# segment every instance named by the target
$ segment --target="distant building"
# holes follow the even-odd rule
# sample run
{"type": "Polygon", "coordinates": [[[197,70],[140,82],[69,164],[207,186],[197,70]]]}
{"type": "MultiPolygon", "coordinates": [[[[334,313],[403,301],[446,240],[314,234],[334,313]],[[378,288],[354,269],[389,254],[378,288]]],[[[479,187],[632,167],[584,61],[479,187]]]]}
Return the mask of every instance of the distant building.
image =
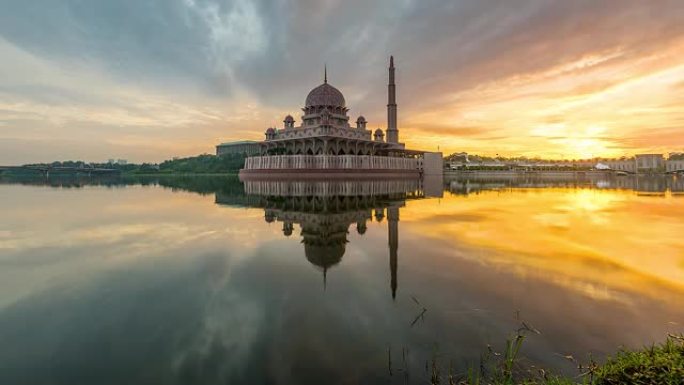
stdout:
{"type": "Polygon", "coordinates": [[[665,164],[666,164],[666,172],[684,172],[684,159],[678,160],[680,159],[676,159],[674,160],[667,160],[665,164]]]}
{"type": "Polygon", "coordinates": [[[260,154],[260,149],[259,142],[245,140],[243,141],[226,142],[216,146],[216,155],[219,156],[231,154],[241,154],[247,156],[252,156],[260,154]]]}
{"type": "Polygon", "coordinates": [[[601,163],[609,166],[609,169],[617,171],[622,171],[628,173],[636,173],[636,163],[634,158],[624,158],[622,159],[615,159],[601,160],[601,163]]]}
{"type": "Polygon", "coordinates": [[[623,171],[631,173],[651,173],[674,172],[684,171],[684,159],[672,154],[666,160],[662,154],[639,154],[632,158],[628,158],[604,160],[600,162],[607,165],[613,170],[618,171],[623,171]]]}
{"type": "Polygon", "coordinates": [[[514,159],[502,161],[496,159],[492,161],[487,161],[476,155],[469,156],[465,153],[455,153],[445,159],[447,168],[455,169],[507,169],[511,170],[518,169],[549,170],[595,170],[616,171],[635,174],[640,173],[644,174],[684,172],[684,153],[670,153],[667,159],[661,154],[639,154],[632,157],[624,157],[615,159],[597,158],[593,159],[557,161],[547,160],[514,159]]]}
{"type": "Polygon", "coordinates": [[[461,153],[456,153],[451,155],[447,163],[449,167],[450,168],[455,169],[459,167],[462,167],[468,164],[470,161],[468,157],[468,153],[466,152],[459,152],[461,153]]]}
{"type": "Polygon", "coordinates": [[[663,154],[639,154],[635,156],[636,172],[661,172],[665,170],[665,160],[663,154]]]}

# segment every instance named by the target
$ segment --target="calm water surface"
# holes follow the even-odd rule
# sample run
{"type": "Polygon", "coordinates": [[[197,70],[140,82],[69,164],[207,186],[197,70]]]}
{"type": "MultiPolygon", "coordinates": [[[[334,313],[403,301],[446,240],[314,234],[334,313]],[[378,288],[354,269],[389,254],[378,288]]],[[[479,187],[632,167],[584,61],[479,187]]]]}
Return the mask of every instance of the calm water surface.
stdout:
{"type": "Polygon", "coordinates": [[[0,384],[220,384],[426,383],[425,362],[435,357],[446,367],[450,361],[458,373],[477,362],[489,343],[498,351],[523,321],[542,331],[529,337],[523,348],[524,363],[544,366],[560,373],[576,374],[574,366],[560,355],[604,357],[621,346],[636,347],[664,339],[668,332],[684,332],[684,181],[674,178],[560,179],[461,177],[428,186],[415,182],[333,183],[242,183],[228,178],[204,178],[92,181],[6,181],[0,183],[0,384]],[[392,374],[388,367],[388,351],[392,361],[392,374]]]}

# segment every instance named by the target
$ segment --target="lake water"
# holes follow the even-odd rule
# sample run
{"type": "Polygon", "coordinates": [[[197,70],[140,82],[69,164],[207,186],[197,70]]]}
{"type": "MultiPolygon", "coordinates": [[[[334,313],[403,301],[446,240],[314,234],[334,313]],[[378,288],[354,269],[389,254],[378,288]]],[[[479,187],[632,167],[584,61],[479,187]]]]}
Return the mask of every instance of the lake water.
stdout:
{"type": "Polygon", "coordinates": [[[130,180],[6,180],[0,183],[0,384],[350,384],[427,383],[426,363],[436,360],[443,369],[451,365],[457,373],[477,364],[489,345],[497,352],[524,321],[542,334],[529,333],[522,350],[522,365],[541,366],[557,373],[578,374],[574,364],[561,356],[572,355],[582,360],[614,353],[621,346],[633,348],[665,339],[668,332],[684,332],[684,180],[671,177],[564,178],[460,176],[440,182],[403,181],[287,183],[241,182],[228,178],[173,178],[130,180]]]}

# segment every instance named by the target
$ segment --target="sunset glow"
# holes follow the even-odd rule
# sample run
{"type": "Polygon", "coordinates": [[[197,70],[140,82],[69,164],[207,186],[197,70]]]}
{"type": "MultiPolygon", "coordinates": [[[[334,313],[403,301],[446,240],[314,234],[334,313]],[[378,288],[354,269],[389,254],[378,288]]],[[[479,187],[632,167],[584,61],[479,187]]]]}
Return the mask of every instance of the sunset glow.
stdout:
{"type": "Polygon", "coordinates": [[[288,112],[299,121],[305,95],[321,81],[323,64],[328,63],[330,81],[346,95],[353,117],[363,113],[371,127],[385,127],[386,58],[393,53],[396,58],[400,133],[409,148],[508,156],[526,156],[564,159],[620,156],[646,152],[665,153],[684,150],[684,6],[678,1],[651,2],[630,1],[608,4],[597,2],[530,2],[493,6],[474,1],[439,2],[381,1],[370,7],[361,1],[283,2],[275,6],[244,0],[225,2],[187,1],[157,3],[161,15],[128,19],[129,14],[147,14],[138,1],[124,1],[110,7],[67,1],[36,7],[16,3],[0,16],[0,72],[5,74],[0,81],[0,163],[78,159],[100,161],[110,158],[126,158],[135,161],[160,161],[175,156],[213,153],[215,144],[228,140],[262,139],[265,127],[280,125],[288,112]],[[118,27],[125,18],[128,28],[118,27]]]}
{"type": "Polygon", "coordinates": [[[0,16],[0,368],[0,384],[203,383],[354,384],[461,384],[680,383],[684,368],[684,208],[684,0],[32,0],[4,2],[0,16]]]}
{"type": "Polygon", "coordinates": [[[411,202],[402,213],[402,221],[415,232],[432,235],[435,239],[448,240],[455,251],[454,255],[463,255],[498,269],[514,269],[518,275],[547,280],[589,296],[619,301],[619,291],[642,292],[656,299],[677,303],[684,290],[684,242],[679,235],[684,229],[679,217],[684,214],[678,198],[656,198],[640,196],[629,190],[557,189],[491,191],[469,196],[447,195],[437,206],[428,201],[411,202]],[[673,293],[665,299],[663,292],[673,293]]]}

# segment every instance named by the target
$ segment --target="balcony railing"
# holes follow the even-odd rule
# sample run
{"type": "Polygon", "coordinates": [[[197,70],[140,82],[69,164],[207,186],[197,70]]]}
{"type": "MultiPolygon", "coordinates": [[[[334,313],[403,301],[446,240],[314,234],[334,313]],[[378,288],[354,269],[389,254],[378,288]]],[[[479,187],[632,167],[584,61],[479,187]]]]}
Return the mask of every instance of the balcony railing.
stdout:
{"type": "Polygon", "coordinates": [[[422,167],[421,159],[363,155],[274,155],[270,156],[259,156],[246,158],[245,165],[246,170],[314,169],[346,169],[389,170],[420,170],[422,167]]]}

